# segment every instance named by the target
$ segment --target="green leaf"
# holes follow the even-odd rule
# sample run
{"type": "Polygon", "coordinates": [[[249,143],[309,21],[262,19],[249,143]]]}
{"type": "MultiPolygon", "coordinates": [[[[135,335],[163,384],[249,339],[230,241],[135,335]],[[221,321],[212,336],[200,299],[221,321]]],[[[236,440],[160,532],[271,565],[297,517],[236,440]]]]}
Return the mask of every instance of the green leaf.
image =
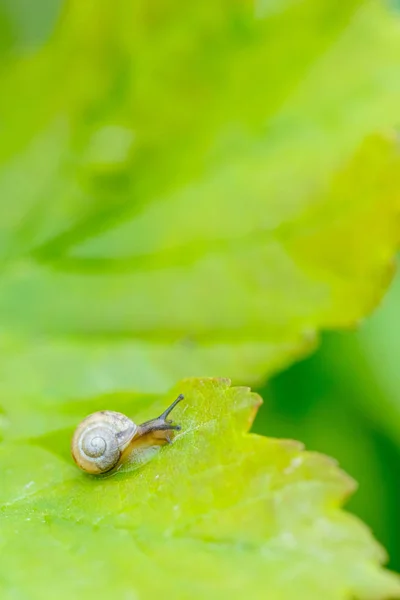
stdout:
{"type": "MultiPolygon", "coordinates": [[[[128,465],[123,472],[104,478],[90,477],[80,472],[66,456],[71,428],[60,431],[56,445],[46,437],[38,437],[30,442],[0,447],[2,480],[1,495],[1,534],[4,541],[0,571],[2,598],[20,597],[36,599],[97,597],[154,598],[160,595],[182,598],[248,598],[291,599],[295,590],[296,598],[342,600],[352,597],[371,599],[390,597],[400,593],[400,580],[378,567],[386,556],[365,527],[354,517],[340,510],[343,502],[355,485],[330,459],[315,453],[304,452],[300,444],[292,441],[270,439],[247,433],[261,399],[247,388],[231,388],[227,379],[194,379],[181,382],[166,399],[142,401],[142,410],[137,410],[138,400],[128,396],[97,399],[98,408],[104,403],[111,409],[136,409],[139,421],[157,415],[178,391],[185,393],[185,402],[177,406],[174,418],[183,428],[171,446],[164,448],[145,466],[128,465]]],[[[77,412],[77,405],[65,405],[65,414],[77,412]]]]}
{"type": "Polygon", "coordinates": [[[29,55],[11,56],[8,43],[0,67],[2,88],[8,92],[0,96],[0,262],[0,459],[1,463],[0,592],[4,600],[116,596],[128,599],[166,594],[181,597],[259,597],[312,599],[381,598],[398,592],[397,580],[378,568],[385,557],[362,524],[339,509],[353,485],[328,459],[303,452],[299,444],[244,435],[259,400],[253,394],[208,380],[181,384],[189,402],[181,411],[184,433],[144,468],[99,480],[84,478],[70,461],[69,438],[80,417],[99,408],[114,408],[146,420],[166,404],[143,394],[164,393],[184,375],[232,375],[237,382],[259,382],[315,346],[318,330],[353,325],[377,304],[390,277],[398,235],[400,169],[397,140],[391,128],[397,123],[400,100],[398,19],[374,0],[277,2],[145,0],[69,1],[49,44],[29,55]]]}
{"type": "Polygon", "coordinates": [[[253,4],[244,0],[194,3],[160,0],[152,11],[146,2],[98,2],[69,2],[52,42],[35,55],[8,61],[1,73],[6,94],[0,98],[2,136],[0,178],[0,256],[4,262],[0,288],[0,387],[3,409],[11,414],[37,409],[38,404],[127,389],[164,393],[181,376],[230,375],[238,382],[258,383],[314,347],[318,329],[353,325],[377,303],[389,279],[393,254],[398,241],[399,185],[400,172],[397,142],[390,129],[397,121],[400,102],[399,63],[399,21],[378,2],[354,0],[339,5],[333,0],[253,4]]]}

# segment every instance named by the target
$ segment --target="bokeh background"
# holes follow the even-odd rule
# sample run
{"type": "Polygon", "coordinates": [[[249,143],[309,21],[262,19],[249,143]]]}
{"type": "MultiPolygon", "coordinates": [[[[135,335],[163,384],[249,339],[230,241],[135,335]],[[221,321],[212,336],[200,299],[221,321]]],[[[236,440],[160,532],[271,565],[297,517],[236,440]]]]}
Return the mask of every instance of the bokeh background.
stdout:
{"type": "MultiPolygon", "coordinates": [[[[384,300],[373,316],[361,323],[358,330],[322,333],[320,348],[310,357],[303,360],[277,376],[259,390],[265,401],[254,427],[256,431],[267,435],[300,439],[310,449],[326,453],[336,458],[344,469],[358,481],[361,489],[350,501],[349,508],[371,526],[376,536],[390,552],[390,568],[400,571],[400,382],[399,363],[400,339],[400,276],[396,276],[384,300]]],[[[33,52],[46,42],[56,23],[63,5],[63,0],[0,0],[0,49],[5,54],[33,52]]]]}
{"type": "Polygon", "coordinates": [[[400,570],[400,387],[399,361],[400,341],[400,275],[397,274],[385,298],[373,315],[361,323],[358,330],[324,333],[321,338],[321,345],[315,354],[272,379],[260,392],[265,400],[255,425],[256,431],[279,437],[289,437],[302,440],[309,449],[325,453],[336,458],[343,469],[359,482],[359,490],[349,501],[348,508],[368,523],[381,543],[389,550],[391,569],[400,570]]]}

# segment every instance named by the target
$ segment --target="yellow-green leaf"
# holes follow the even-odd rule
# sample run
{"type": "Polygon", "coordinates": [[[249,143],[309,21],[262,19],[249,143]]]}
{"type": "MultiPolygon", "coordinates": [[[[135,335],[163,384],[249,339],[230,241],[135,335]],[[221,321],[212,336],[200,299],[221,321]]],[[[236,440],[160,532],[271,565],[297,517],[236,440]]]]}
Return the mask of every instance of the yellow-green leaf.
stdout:
{"type": "Polygon", "coordinates": [[[1,69],[5,93],[0,99],[2,142],[0,149],[0,255],[4,261],[0,286],[0,405],[12,414],[24,396],[23,410],[38,403],[128,389],[162,393],[183,376],[226,375],[239,382],[258,383],[314,346],[317,330],[354,324],[376,305],[390,277],[392,257],[398,241],[399,189],[400,169],[397,143],[392,128],[397,122],[400,103],[400,25],[395,13],[376,0],[277,2],[217,1],[185,4],[177,0],[128,2],[68,1],[51,41],[38,52],[8,59],[1,69]]]}
{"type": "Polygon", "coordinates": [[[164,393],[182,376],[230,375],[238,382],[259,382],[313,347],[320,329],[353,325],[376,305],[390,277],[398,235],[400,164],[395,127],[400,104],[400,27],[397,15],[378,0],[235,1],[125,0],[69,0],[48,43],[35,51],[12,50],[12,35],[0,60],[1,93],[0,98],[0,503],[0,595],[2,600],[119,597],[127,600],[162,596],[186,597],[333,600],[385,598],[398,592],[397,579],[379,568],[385,556],[363,525],[340,509],[353,485],[329,459],[303,452],[299,444],[245,434],[258,403],[257,397],[218,380],[185,381],[179,389],[187,394],[187,404],[176,412],[184,427],[181,436],[145,467],[100,480],[85,478],[70,461],[69,442],[73,428],[84,414],[107,407],[147,419],[166,403],[143,394],[164,393]]]}
{"type": "MultiPolygon", "coordinates": [[[[262,399],[247,388],[232,388],[226,379],[194,379],[182,381],[166,398],[140,403],[128,396],[97,399],[99,409],[106,401],[108,409],[134,409],[139,420],[158,415],[178,391],[185,393],[185,401],[176,408],[174,417],[183,427],[171,446],[164,448],[146,466],[127,465],[124,471],[103,479],[87,476],[76,468],[67,452],[71,428],[60,431],[57,442],[41,437],[19,444],[0,447],[1,489],[1,536],[0,591],[3,599],[16,597],[45,600],[55,598],[155,598],[159,596],[182,598],[267,598],[271,600],[318,600],[323,597],[332,600],[388,598],[400,593],[400,580],[379,568],[386,555],[363,524],[342,510],[343,501],[354,488],[354,483],[328,457],[304,451],[298,442],[272,439],[246,433],[262,399]]],[[[76,407],[66,405],[64,413],[76,413],[76,407]]]]}

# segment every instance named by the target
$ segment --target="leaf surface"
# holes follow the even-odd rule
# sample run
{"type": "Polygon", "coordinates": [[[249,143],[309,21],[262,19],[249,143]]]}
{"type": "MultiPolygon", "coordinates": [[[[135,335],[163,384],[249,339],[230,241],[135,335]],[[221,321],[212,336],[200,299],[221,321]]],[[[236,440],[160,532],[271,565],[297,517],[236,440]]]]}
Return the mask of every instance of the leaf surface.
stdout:
{"type": "MultiPolygon", "coordinates": [[[[354,597],[365,599],[391,597],[400,592],[400,584],[396,577],[378,568],[385,556],[364,525],[341,509],[343,501],[355,485],[327,456],[305,452],[297,442],[271,439],[247,433],[261,399],[246,388],[232,388],[225,379],[195,379],[182,381],[171,394],[185,392],[185,401],[176,408],[175,421],[181,423],[182,431],[171,446],[164,448],[145,466],[129,464],[113,476],[98,479],[79,472],[67,456],[71,427],[59,431],[57,443],[45,436],[14,446],[2,445],[0,455],[3,484],[1,490],[1,525],[2,557],[0,572],[2,598],[11,598],[14,590],[22,597],[35,599],[96,597],[153,598],[160,594],[182,598],[242,598],[245,592],[250,598],[291,599],[295,589],[297,598],[339,600],[354,597]]],[[[138,421],[158,414],[170,399],[137,399],[127,396],[106,398],[107,406],[113,409],[137,409],[138,421]]],[[[65,406],[65,414],[74,413],[77,406],[65,406]]]]}
{"type": "Polygon", "coordinates": [[[339,509],[353,485],[328,459],[304,452],[298,444],[245,435],[259,400],[247,390],[231,388],[221,380],[188,380],[181,385],[189,400],[179,415],[185,428],[172,447],[165,449],[143,468],[100,480],[86,478],[70,463],[69,442],[73,428],[85,414],[108,407],[146,419],[165,406],[150,394],[164,393],[183,376],[230,375],[238,382],[258,383],[314,347],[319,329],[352,326],[377,304],[392,273],[392,257],[398,242],[399,176],[398,144],[392,128],[397,123],[400,100],[398,19],[379,2],[358,0],[255,3],[244,0],[183,3],[177,0],[99,2],[70,0],[49,42],[36,52],[8,54],[1,59],[0,144],[0,408],[1,596],[4,600],[117,596],[128,600],[166,595],[199,598],[267,597],[276,600],[293,598],[344,600],[351,595],[368,600],[397,594],[397,580],[378,568],[385,556],[362,524],[339,509]]]}
{"type": "Polygon", "coordinates": [[[311,0],[276,4],[275,11],[264,2],[229,1],[183,5],[176,0],[160,1],[153,13],[146,2],[119,1],[111,3],[69,1],[51,41],[36,53],[6,61],[1,72],[6,93],[0,100],[2,140],[0,151],[0,256],[3,262],[0,290],[1,361],[0,374],[4,410],[11,410],[23,395],[25,406],[41,403],[44,396],[55,401],[128,389],[162,393],[185,376],[226,375],[239,382],[258,383],[314,347],[318,330],[353,325],[376,305],[392,273],[392,257],[398,241],[399,173],[398,145],[392,128],[397,121],[400,102],[399,61],[399,21],[378,2],[354,0],[341,4],[311,0]]]}

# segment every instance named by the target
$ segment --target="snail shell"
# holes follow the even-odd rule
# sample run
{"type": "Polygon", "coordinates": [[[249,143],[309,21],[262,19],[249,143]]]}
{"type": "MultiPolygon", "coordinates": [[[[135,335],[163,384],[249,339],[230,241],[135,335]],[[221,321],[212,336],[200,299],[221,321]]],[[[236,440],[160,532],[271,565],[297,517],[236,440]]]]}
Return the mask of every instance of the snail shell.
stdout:
{"type": "Polygon", "coordinates": [[[176,399],[160,416],[138,425],[122,413],[110,411],[102,411],[94,413],[85,418],[78,426],[72,438],[71,450],[74,461],[84,471],[91,474],[98,474],[105,473],[118,466],[122,465],[125,461],[133,458],[136,462],[140,462],[140,453],[146,449],[171,443],[174,434],[182,428],[167,418],[176,405],[183,400],[184,396],[180,394],[176,399]]]}
{"type": "Polygon", "coordinates": [[[80,423],[73,436],[71,447],[72,456],[78,466],[88,473],[93,474],[105,473],[117,465],[123,451],[131,441],[137,432],[138,426],[126,416],[121,413],[106,410],[91,414],[80,423]]]}

